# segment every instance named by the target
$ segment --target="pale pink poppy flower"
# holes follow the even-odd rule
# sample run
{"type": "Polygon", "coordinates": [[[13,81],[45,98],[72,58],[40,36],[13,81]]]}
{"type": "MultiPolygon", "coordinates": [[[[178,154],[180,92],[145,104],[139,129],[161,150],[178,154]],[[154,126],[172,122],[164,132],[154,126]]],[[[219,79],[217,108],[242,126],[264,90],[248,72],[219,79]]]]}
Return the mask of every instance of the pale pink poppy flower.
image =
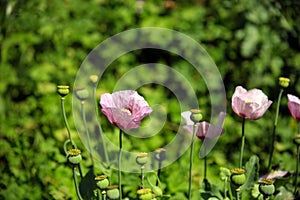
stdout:
{"type": "MultiPolygon", "coordinates": [[[[219,115],[219,119],[217,125],[213,125],[205,121],[200,122],[196,123],[197,126],[196,135],[198,138],[203,140],[203,139],[207,138],[211,139],[220,136],[224,131],[222,128],[223,123],[225,119],[226,115],[223,111],[219,115]]],[[[186,125],[183,126],[183,130],[184,129],[190,133],[193,134],[193,130],[194,122],[190,119],[191,111],[186,111],[181,114],[184,120],[186,125]]]]}
{"type": "Polygon", "coordinates": [[[102,111],[106,116],[111,123],[121,129],[126,130],[134,129],[139,127],[142,119],[151,113],[152,111],[148,104],[143,97],[139,95],[136,91],[132,90],[124,90],[122,91],[118,91],[111,94],[107,93],[101,95],[100,102],[101,108],[102,106],[102,111]]]}
{"type": "Polygon", "coordinates": [[[300,99],[297,97],[293,95],[289,94],[287,95],[288,97],[288,107],[292,116],[298,121],[300,122],[300,99]]]}
{"type": "Polygon", "coordinates": [[[237,86],[234,93],[232,97],[232,108],[233,110],[237,115],[246,119],[251,119],[256,120],[262,117],[266,111],[270,106],[272,103],[272,101],[268,100],[268,98],[262,91],[258,89],[254,89],[248,90],[248,91],[241,86],[237,86]]]}

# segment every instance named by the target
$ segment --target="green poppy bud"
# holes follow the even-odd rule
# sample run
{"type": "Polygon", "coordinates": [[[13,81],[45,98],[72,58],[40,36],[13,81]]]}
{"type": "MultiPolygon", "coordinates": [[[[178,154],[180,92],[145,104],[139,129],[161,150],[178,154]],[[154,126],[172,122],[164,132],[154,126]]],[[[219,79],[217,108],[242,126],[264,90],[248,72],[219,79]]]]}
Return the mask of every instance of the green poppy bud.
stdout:
{"type": "Polygon", "coordinates": [[[201,113],[202,111],[197,109],[193,109],[192,108],[191,113],[190,119],[195,123],[196,123],[202,120],[203,117],[201,113]]]}
{"type": "Polygon", "coordinates": [[[75,94],[78,99],[82,101],[86,100],[88,98],[89,94],[88,90],[84,88],[79,88],[75,90],[75,94]]]}
{"type": "Polygon", "coordinates": [[[287,88],[289,85],[290,79],[288,78],[283,77],[279,77],[279,83],[281,87],[287,88]]]}
{"type": "Polygon", "coordinates": [[[136,160],[137,164],[138,164],[142,166],[146,164],[148,160],[148,154],[146,153],[138,153],[136,157],[136,160]]]}
{"type": "Polygon", "coordinates": [[[98,188],[102,189],[102,190],[107,188],[109,185],[109,180],[108,180],[106,175],[99,175],[101,176],[96,176],[95,178],[96,184],[98,187],[98,188]]]}
{"type": "Polygon", "coordinates": [[[155,159],[161,162],[162,161],[166,159],[166,150],[163,148],[159,148],[155,150],[155,159]]]}
{"type": "Polygon", "coordinates": [[[68,161],[73,164],[79,164],[82,160],[81,151],[78,149],[72,149],[68,151],[67,154],[68,161]]]}
{"type": "Polygon", "coordinates": [[[270,179],[262,179],[259,183],[259,189],[260,193],[264,195],[265,196],[271,196],[275,191],[275,186],[273,185],[274,181],[270,179]]]}
{"type": "Polygon", "coordinates": [[[120,193],[117,185],[111,185],[107,187],[107,195],[109,199],[118,199],[120,195],[120,193]]]}
{"type": "Polygon", "coordinates": [[[69,91],[69,86],[65,85],[58,85],[57,88],[57,93],[62,97],[64,97],[69,94],[70,90],[69,91]]]}
{"type": "Polygon", "coordinates": [[[231,172],[232,173],[230,178],[231,178],[232,183],[237,186],[239,187],[240,186],[244,184],[246,180],[245,171],[244,169],[238,168],[234,168],[236,169],[232,169],[231,172]]]}

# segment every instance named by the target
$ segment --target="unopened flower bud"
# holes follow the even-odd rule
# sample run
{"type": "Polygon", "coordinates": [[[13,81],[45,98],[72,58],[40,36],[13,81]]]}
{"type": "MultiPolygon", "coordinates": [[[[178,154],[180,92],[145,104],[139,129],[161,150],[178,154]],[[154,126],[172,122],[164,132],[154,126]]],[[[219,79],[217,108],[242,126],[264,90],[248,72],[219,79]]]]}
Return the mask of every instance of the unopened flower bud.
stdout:
{"type": "Polygon", "coordinates": [[[73,164],[78,164],[80,163],[82,159],[81,152],[79,149],[71,149],[68,151],[67,152],[68,161],[73,164]]]}
{"type": "Polygon", "coordinates": [[[137,164],[138,164],[142,166],[146,164],[148,160],[148,154],[146,153],[138,153],[136,157],[136,160],[137,164]]]}
{"type": "Polygon", "coordinates": [[[290,79],[288,78],[283,77],[279,77],[279,83],[281,87],[287,88],[289,85],[290,79]]]}
{"type": "Polygon", "coordinates": [[[75,90],[75,94],[78,99],[82,101],[86,100],[88,97],[89,93],[87,89],[85,88],[79,88],[75,90]]]}
{"type": "Polygon", "coordinates": [[[155,159],[161,162],[162,161],[166,159],[166,150],[163,148],[159,148],[155,150],[155,159]]]}
{"type": "Polygon", "coordinates": [[[273,185],[274,181],[270,179],[262,179],[259,183],[259,189],[260,193],[264,195],[265,196],[271,196],[275,191],[275,186],[273,185]]]}
{"type": "Polygon", "coordinates": [[[57,93],[62,97],[64,97],[69,94],[70,90],[69,91],[69,86],[65,85],[58,85],[57,88],[57,93]]]}
{"type": "Polygon", "coordinates": [[[103,190],[104,189],[106,189],[109,185],[109,180],[108,180],[106,175],[99,175],[101,176],[96,176],[95,178],[96,184],[99,188],[103,190]]]}
{"type": "Polygon", "coordinates": [[[117,185],[111,185],[107,187],[107,195],[109,199],[118,199],[120,195],[120,193],[117,185]]]}
{"type": "Polygon", "coordinates": [[[197,109],[193,109],[192,108],[191,113],[190,119],[195,123],[196,123],[202,120],[203,117],[201,113],[202,111],[197,109]]]}
{"type": "Polygon", "coordinates": [[[230,178],[231,178],[232,183],[237,186],[239,187],[240,186],[244,184],[246,180],[245,171],[244,169],[240,168],[234,168],[236,169],[232,169],[231,172],[232,173],[230,178]]]}
{"type": "Polygon", "coordinates": [[[300,134],[297,134],[294,138],[293,140],[294,144],[299,145],[300,145],[300,134]]]}
{"type": "Polygon", "coordinates": [[[139,197],[139,199],[144,200],[151,200],[153,196],[152,197],[151,189],[149,188],[143,188],[145,189],[141,189],[137,191],[137,193],[139,197]]]}

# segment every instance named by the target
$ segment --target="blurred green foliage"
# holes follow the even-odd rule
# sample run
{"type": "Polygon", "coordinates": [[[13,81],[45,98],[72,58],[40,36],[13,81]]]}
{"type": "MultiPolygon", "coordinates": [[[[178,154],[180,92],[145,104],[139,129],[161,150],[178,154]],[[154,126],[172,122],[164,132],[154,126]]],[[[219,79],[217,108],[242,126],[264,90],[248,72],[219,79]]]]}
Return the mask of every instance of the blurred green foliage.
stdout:
{"type": "MultiPolygon", "coordinates": [[[[2,175],[0,182],[0,199],[75,199],[75,194],[70,167],[66,163],[62,147],[67,135],[61,115],[60,100],[56,92],[56,84],[67,84],[72,86],[81,63],[91,50],[108,37],[128,29],[151,26],[168,28],[182,32],[197,41],[205,48],[217,65],[222,76],[227,92],[228,116],[225,123],[225,132],[208,158],[209,167],[208,176],[212,184],[219,181],[219,166],[230,168],[236,166],[239,153],[240,126],[241,120],[231,112],[230,99],[235,87],[241,85],[248,89],[256,87],[262,89],[274,103],[264,117],[257,121],[246,121],[246,144],[245,157],[255,154],[259,157],[261,166],[266,164],[278,90],[278,76],[289,77],[292,81],[286,92],[300,96],[300,33],[299,2],[295,0],[280,1],[212,0],[166,1],[156,0],[147,1],[137,0],[120,1],[100,0],[85,1],[81,0],[31,0],[27,1],[13,0],[2,0],[0,4],[0,43],[1,47],[0,87],[0,171],[2,175]]],[[[143,50],[122,57],[112,64],[101,79],[97,93],[111,92],[119,78],[133,67],[148,62],[158,62],[172,66],[188,79],[199,97],[199,103],[207,115],[209,114],[209,94],[201,76],[195,73],[187,62],[166,52],[143,50]]],[[[168,115],[168,122],[165,126],[165,133],[149,139],[141,150],[135,141],[128,144],[128,148],[146,151],[167,143],[171,140],[181,119],[177,99],[163,87],[150,85],[138,89],[151,105],[159,103],[165,108],[168,115]]],[[[297,130],[297,124],[289,115],[286,96],[284,94],[277,132],[274,162],[279,164],[279,169],[294,170],[294,165],[295,149],[291,141],[297,130]]],[[[163,169],[162,180],[165,191],[178,199],[182,199],[187,187],[188,155],[184,154],[177,162],[163,169]],[[176,178],[179,174],[183,179],[176,178]]],[[[202,179],[202,160],[195,159],[194,184],[197,188],[202,179]]],[[[72,123],[71,98],[68,97],[66,110],[73,129],[73,134],[80,146],[80,141],[72,123]]],[[[111,125],[104,121],[104,129],[111,131],[111,125]]],[[[129,194],[133,188],[124,188],[125,192],[129,194]]],[[[156,38],[159,43],[165,39],[156,38]]],[[[200,145],[195,150],[199,151],[200,145]]]]}

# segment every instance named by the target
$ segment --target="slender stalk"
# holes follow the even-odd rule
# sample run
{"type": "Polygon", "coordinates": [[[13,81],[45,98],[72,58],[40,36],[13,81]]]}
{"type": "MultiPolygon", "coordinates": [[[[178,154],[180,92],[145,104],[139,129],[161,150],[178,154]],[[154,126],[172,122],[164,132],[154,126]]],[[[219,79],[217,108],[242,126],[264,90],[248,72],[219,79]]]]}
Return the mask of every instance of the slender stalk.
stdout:
{"type": "Polygon", "coordinates": [[[244,145],[245,143],[245,130],[244,132],[245,126],[245,118],[243,118],[242,125],[242,136],[241,140],[242,140],[241,144],[240,157],[239,168],[242,168],[243,162],[244,145]]]}
{"type": "Polygon", "coordinates": [[[144,166],[141,166],[141,187],[143,190],[144,186],[144,166]]]}
{"type": "Polygon", "coordinates": [[[162,161],[160,161],[158,162],[158,166],[157,177],[158,177],[156,181],[156,186],[160,185],[159,184],[159,182],[161,171],[162,161]]]}
{"type": "Polygon", "coordinates": [[[275,117],[273,129],[271,141],[271,147],[269,155],[268,170],[270,170],[271,169],[272,161],[274,150],[274,146],[276,134],[276,129],[278,120],[280,104],[282,95],[284,90],[282,88],[279,93],[278,100],[277,104],[275,117]]]}
{"type": "Polygon", "coordinates": [[[122,191],[121,182],[122,181],[121,174],[121,165],[122,149],[122,137],[123,133],[121,129],[120,128],[119,137],[119,149],[118,164],[118,185],[120,193],[119,200],[123,199],[122,198],[122,191]]]}
{"type": "Polygon", "coordinates": [[[206,180],[207,176],[207,156],[205,156],[204,159],[204,180],[206,180]]]}
{"type": "Polygon", "coordinates": [[[191,145],[190,152],[190,161],[189,176],[189,181],[188,194],[188,198],[189,200],[191,199],[191,195],[192,181],[192,175],[193,159],[194,144],[194,140],[196,133],[197,124],[195,123],[193,127],[193,132],[191,145]]]}
{"type": "Polygon", "coordinates": [[[228,180],[227,176],[224,181],[224,199],[228,198],[227,197],[227,178],[228,180]]]}
{"type": "Polygon", "coordinates": [[[94,167],[94,160],[92,154],[92,150],[90,140],[90,136],[87,126],[85,112],[84,101],[81,101],[81,111],[83,123],[87,138],[89,153],[92,164],[93,169],[94,167]]]}
{"type": "Polygon", "coordinates": [[[240,200],[240,189],[238,189],[240,188],[236,189],[236,200],[240,200]]]}
{"type": "Polygon", "coordinates": [[[79,200],[83,200],[83,199],[80,194],[79,189],[77,182],[76,167],[74,166],[72,167],[73,173],[73,177],[75,186],[76,194],[79,200]]]}
{"type": "Polygon", "coordinates": [[[101,191],[99,188],[97,191],[97,200],[102,200],[102,196],[101,191]]]}
{"type": "Polygon", "coordinates": [[[102,194],[103,200],[106,200],[106,191],[103,191],[102,194]]]}
{"type": "Polygon", "coordinates": [[[66,115],[64,102],[65,98],[63,97],[61,97],[61,107],[64,121],[68,134],[68,136],[70,140],[72,147],[72,148],[76,148],[76,146],[74,142],[73,141],[69,125],[67,121],[67,119],[66,115]]]}
{"type": "Polygon", "coordinates": [[[297,191],[297,181],[299,170],[299,165],[300,159],[299,161],[300,157],[299,159],[300,155],[300,145],[297,145],[297,152],[296,156],[297,154],[296,163],[296,168],[295,172],[294,187],[295,185],[294,191],[294,195],[296,195],[297,191]]]}

